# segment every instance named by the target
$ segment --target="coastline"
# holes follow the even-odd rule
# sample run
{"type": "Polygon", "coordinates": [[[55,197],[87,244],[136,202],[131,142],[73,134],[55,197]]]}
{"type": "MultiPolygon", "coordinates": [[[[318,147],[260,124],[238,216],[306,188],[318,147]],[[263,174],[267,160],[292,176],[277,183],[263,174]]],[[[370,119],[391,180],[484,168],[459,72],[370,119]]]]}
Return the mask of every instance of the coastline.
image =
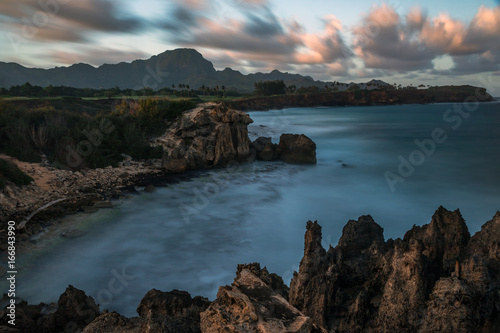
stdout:
{"type": "MultiPolygon", "coordinates": [[[[210,169],[210,167],[200,168],[179,173],[167,171],[162,166],[162,160],[134,161],[127,159],[118,167],[109,167],[102,169],[88,169],[80,171],[61,170],[38,163],[22,162],[12,157],[0,154],[0,158],[4,158],[13,162],[23,171],[34,178],[34,182],[30,185],[19,187],[11,185],[0,191],[0,219],[5,223],[12,220],[19,224],[29,219],[24,227],[19,230],[19,241],[27,243],[47,227],[66,217],[81,212],[88,214],[103,208],[113,208],[113,201],[123,199],[149,186],[154,192],[154,187],[160,187],[190,179],[194,173],[210,169]],[[36,211],[46,205],[50,205],[39,212],[36,211]]],[[[283,107],[275,109],[266,109],[266,111],[283,109],[283,107]]],[[[0,247],[0,254],[7,249],[0,247]]],[[[297,106],[289,108],[301,108],[309,106],[297,106]]],[[[435,104],[444,104],[453,102],[440,102],[435,104]]],[[[260,110],[248,110],[244,113],[252,112],[260,110]]]]}
{"type": "MultiPolygon", "coordinates": [[[[130,161],[124,165],[114,168],[110,167],[103,169],[92,169],[77,171],[61,170],[35,163],[22,162],[14,158],[4,155],[0,156],[14,163],[25,173],[32,176],[34,180],[30,185],[22,186],[8,185],[0,194],[0,219],[6,223],[11,220],[16,222],[18,236],[17,240],[22,247],[29,248],[31,244],[36,245],[38,237],[43,237],[44,230],[51,225],[58,224],[65,219],[76,214],[91,214],[99,210],[114,207],[117,200],[127,200],[127,196],[143,191],[154,191],[156,187],[164,186],[190,179],[192,172],[181,174],[168,173],[162,170],[160,161],[152,161],[140,162],[130,161]]],[[[4,252],[7,248],[3,244],[0,251],[4,252]]],[[[5,237],[4,232],[0,237],[5,237]]],[[[2,238],[2,244],[6,243],[2,238]]],[[[68,235],[69,239],[74,236],[68,235]]]]}
{"type": "Polygon", "coordinates": [[[495,100],[492,96],[488,94],[484,88],[469,86],[447,86],[420,90],[416,89],[390,90],[366,90],[303,94],[299,95],[284,95],[253,97],[226,102],[229,107],[244,111],[259,111],[278,110],[287,108],[306,107],[312,107],[361,106],[417,104],[453,103],[476,102],[490,102],[495,100]]]}

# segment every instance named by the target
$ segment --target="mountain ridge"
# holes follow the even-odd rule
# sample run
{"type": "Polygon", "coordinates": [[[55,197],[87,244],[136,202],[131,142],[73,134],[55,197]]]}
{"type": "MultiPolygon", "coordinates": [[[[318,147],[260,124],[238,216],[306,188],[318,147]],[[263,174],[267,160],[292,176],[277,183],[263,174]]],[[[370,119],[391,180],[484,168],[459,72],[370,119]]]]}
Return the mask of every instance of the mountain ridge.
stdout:
{"type": "Polygon", "coordinates": [[[48,69],[38,68],[31,68],[12,62],[0,62],[0,88],[8,88],[28,82],[33,85],[44,86],[66,86],[78,88],[101,88],[106,89],[118,86],[122,89],[151,87],[155,90],[173,85],[184,84],[189,85],[193,88],[199,88],[203,86],[224,86],[228,89],[244,92],[253,91],[255,81],[282,80],[288,85],[303,86],[316,86],[323,87],[326,82],[316,81],[311,77],[274,70],[269,73],[256,73],[244,74],[228,67],[221,71],[215,69],[212,62],[204,58],[202,54],[194,49],[182,48],[181,49],[169,50],[146,59],[139,59],[128,62],[122,62],[115,64],[104,64],[98,67],[81,62],[65,67],[56,67],[48,69]]]}

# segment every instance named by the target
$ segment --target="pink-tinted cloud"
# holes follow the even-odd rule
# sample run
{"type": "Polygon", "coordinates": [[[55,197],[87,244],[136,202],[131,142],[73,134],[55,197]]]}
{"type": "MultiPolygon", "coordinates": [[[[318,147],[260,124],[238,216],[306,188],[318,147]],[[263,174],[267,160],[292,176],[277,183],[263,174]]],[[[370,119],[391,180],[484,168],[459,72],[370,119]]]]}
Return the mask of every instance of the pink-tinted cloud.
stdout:
{"type": "Polygon", "coordinates": [[[99,32],[118,33],[139,31],[143,26],[143,22],[139,19],[134,17],[123,17],[123,13],[119,14],[120,9],[115,1],[105,0],[52,1],[23,0],[1,0],[0,5],[0,24],[4,29],[29,40],[56,41],[71,41],[80,42],[86,40],[86,33],[99,32]]]}
{"type": "Polygon", "coordinates": [[[392,7],[385,4],[379,7],[373,7],[371,12],[364,18],[362,24],[354,28],[353,31],[355,37],[354,44],[354,51],[364,62],[366,67],[398,71],[403,72],[411,70],[417,70],[426,69],[432,67],[432,60],[437,54],[428,48],[421,42],[415,38],[415,30],[422,24],[418,12],[412,11],[410,18],[410,26],[405,26],[401,18],[392,7]]]}
{"type": "Polygon", "coordinates": [[[80,63],[87,63],[95,66],[99,66],[106,63],[111,64],[115,64],[120,62],[124,62],[147,58],[149,55],[141,51],[132,49],[128,50],[100,47],[94,47],[91,46],[79,48],[78,52],[58,51],[54,51],[49,55],[50,59],[59,63],[69,65],[80,63]]]}
{"type": "Polygon", "coordinates": [[[245,1],[246,5],[240,8],[240,17],[234,18],[221,18],[206,12],[189,11],[190,17],[179,20],[179,13],[184,12],[186,6],[180,5],[173,10],[175,22],[170,21],[166,27],[169,31],[168,39],[184,46],[197,48],[201,47],[211,53],[223,53],[226,59],[230,56],[232,64],[241,63],[243,67],[255,66],[259,68],[266,67],[283,69],[287,66],[298,64],[335,64],[338,68],[353,54],[345,44],[341,33],[342,27],[340,21],[332,15],[327,16],[324,21],[324,31],[319,34],[313,34],[306,32],[303,26],[296,21],[279,18],[269,7],[265,1],[245,1]]]}
{"type": "Polygon", "coordinates": [[[363,61],[367,68],[390,70],[401,72],[420,70],[433,69],[433,60],[444,55],[452,56],[455,66],[445,73],[450,74],[469,73],[498,70],[500,55],[500,7],[488,8],[481,6],[473,19],[468,23],[452,18],[447,13],[431,18],[419,8],[414,8],[405,18],[398,15],[394,9],[386,4],[378,7],[374,7],[369,14],[364,17],[362,23],[353,29],[355,37],[354,48],[355,52],[363,61]]]}
{"type": "Polygon", "coordinates": [[[329,15],[325,21],[325,31],[321,34],[317,34],[301,33],[297,35],[305,47],[301,50],[296,51],[295,56],[296,63],[308,64],[331,63],[350,56],[351,52],[344,43],[340,33],[342,29],[341,23],[334,15],[329,15]]]}

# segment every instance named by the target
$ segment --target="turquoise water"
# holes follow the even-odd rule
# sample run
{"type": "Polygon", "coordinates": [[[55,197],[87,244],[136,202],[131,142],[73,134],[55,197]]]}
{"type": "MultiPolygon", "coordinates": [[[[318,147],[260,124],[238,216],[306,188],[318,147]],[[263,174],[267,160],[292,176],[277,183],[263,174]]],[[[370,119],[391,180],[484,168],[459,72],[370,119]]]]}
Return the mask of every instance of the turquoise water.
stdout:
{"type": "Polygon", "coordinates": [[[219,286],[232,283],[237,264],[256,261],[284,278],[288,283],[302,256],[306,220],[318,220],[323,227],[324,246],[336,244],[347,221],[369,213],[384,228],[386,238],[402,237],[410,227],[427,223],[440,204],[451,210],[459,207],[473,234],[500,209],[500,112],[500,103],[482,104],[466,118],[454,112],[452,104],[371,107],[311,108],[249,113],[254,122],[249,128],[251,136],[264,135],[273,137],[276,143],[281,133],[304,133],[316,142],[318,164],[314,166],[295,166],[277,162],[259,162],[200,173],[193,180],[159,189],[155,194],[141,193],[111,210],[103,210],[87,219],[93,223],[85,237],[61,243],[19,274],[18,283],[19,296],[32,302],[55,301],[69,283],[84,290],[106,308],[131,316],[146,292],[152,288],[163,290],[181,289],[214,299],[219,286]],[[440,128],[439,143],[429,144],[433,132],[440,128]],[[409,168],[397,168],[401,164],[400,155],[403,160],[417,162],[409,168]],[[428,144],[421,153],[415,142],[416,138],[428,144]],[[388,171],[397,180],[390,186],[387,180],[388,171]]]}

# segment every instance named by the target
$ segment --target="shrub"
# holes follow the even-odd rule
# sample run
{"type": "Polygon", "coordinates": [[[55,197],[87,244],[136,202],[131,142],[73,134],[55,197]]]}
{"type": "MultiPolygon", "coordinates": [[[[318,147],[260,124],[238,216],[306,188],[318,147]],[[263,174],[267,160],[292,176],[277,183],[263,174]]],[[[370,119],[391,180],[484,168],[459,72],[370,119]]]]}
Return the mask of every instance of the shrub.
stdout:
{"type": "MultiPolygon", "coordinates": [[[[116,106],[116,110],[110,114],[93,116],[79,112],[64,111],[51,108],[27,109],[0,102],[0,152],[30,162],[40,162],[42,153],[46,154],[50,162],[59,165],[66,165],[68,156],[77,151],[80,159],[77,166],[69,166],[75,168],[116,166],[122,159],[121,153],[127,154],[136,159],[160,158],[163,153],[162,148],[152,148],[149,144],[149,138],[163,134],[168,122],[176,118],[186,110],[194,108],[196,104],[189,100],[171,101],[163,99],[148,98],[140,101],[123,101],[116,106]],[[102,120],[112,124],[112,131],[104,133],[101,128],[102,120]],[[82,148],[88,149],[82,152],[82,148]]],[[[65,105],[70,106],[72,102],[65,101],[65,105]]]]}
{"type": "Polygon", "coordinates": [[[4,159],[0,159],[0,189],[5,188],[7,180],[19,186],[26,185],[30,184],[34,179],[27,175],[22,171],[13,163],[4,159]]]}

